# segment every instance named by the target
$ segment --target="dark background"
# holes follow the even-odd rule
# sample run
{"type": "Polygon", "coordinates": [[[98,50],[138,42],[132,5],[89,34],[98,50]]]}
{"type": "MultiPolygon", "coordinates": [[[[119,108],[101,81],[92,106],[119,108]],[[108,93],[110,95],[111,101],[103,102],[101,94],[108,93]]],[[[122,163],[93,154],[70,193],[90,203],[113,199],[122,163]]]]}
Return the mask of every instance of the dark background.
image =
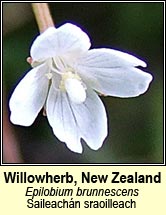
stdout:
{"type": "MultiPolygon", "coordinates": [[[[3,79],[4,105],[3,109],[4,119],[3,123],[8,124],[8,129],[5,127],[3,135],[3,143],[11,145],[5,155],[4,162],[10,162],[10,151],[15,150],[15,142],[17,147],[16,156],[22,156],[22,163],[109,163],[163,163],[163,75],[164,71],[163,64],[163,10],[164,6],[162,2],[144,3],[79,3],[48,3],[54,20],[57,27],[66,22],[70,22],[79,26],[87,33],[91,39],[92,47],[105,47],[117,49],[126,52],[130,53],[144,60],[148,65],[145,71],[150,72],[154,78],[149,90],[143,95],[135,98],[123,99],[112,97],[101,98],[105,105],[107,111],[109,123],[109,134],[100,150],[94,152],[83,142],[84,151],[83,154],[77,154],[72,152],[54,136],[46,118],[40,113],[35,122],[31,127],[23,127],[12,125],[9,121],[9,117],[8,102],[14,88],[23,75],[31,68],[26,61],[32,41],[38,34],[38,29],[31,7],[31,3],[3,3],[3,79]]],[[[12,162],[18,162],[13,160],[12,162]]]]}

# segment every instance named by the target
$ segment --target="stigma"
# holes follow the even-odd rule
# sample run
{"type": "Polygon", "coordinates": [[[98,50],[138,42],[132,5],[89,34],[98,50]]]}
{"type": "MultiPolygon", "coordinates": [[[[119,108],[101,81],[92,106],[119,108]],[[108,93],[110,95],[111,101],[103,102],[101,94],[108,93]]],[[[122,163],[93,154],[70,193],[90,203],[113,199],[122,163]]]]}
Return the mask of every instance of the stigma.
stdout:
{"type": "Polygon", "coordinates": [[[83,103],[86,99],[86,90],[81,81],[75,78],[67,78],[64,83],[66,91],[71,101],[77,104],[79,104],[83,103]]]}

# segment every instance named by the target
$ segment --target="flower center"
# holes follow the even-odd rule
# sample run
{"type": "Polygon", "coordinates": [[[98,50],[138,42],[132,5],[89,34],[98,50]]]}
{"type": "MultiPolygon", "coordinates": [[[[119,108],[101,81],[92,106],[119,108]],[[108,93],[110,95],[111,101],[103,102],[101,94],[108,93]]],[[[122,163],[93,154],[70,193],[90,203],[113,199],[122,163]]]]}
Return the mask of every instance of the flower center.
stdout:
{"type": "Polygon", "coordinates": [[[74,74],[70,72],[67,72],[62,75],[62,78],[60,86],[61,91],[66,91],[71,101],[77,104],[80,104],[84,102],[86,98],[86,89],[82,82],[80,77],[76,74],[74,74]]]}
{"type": "MultiPolygon", "coordinates": [[[[53,58],[52,60],[50,72],[55,72],[61,75],[61,79],[60,83],[58,87],[62,92],[66,92],[68,95],[70,100],[75,103],[78,104],[82,103],[85,101],[86,97],[86,88],[83,83],[80,77],[72,67],[67,64],[66,63],[63,59],[59,58],[53,58]]],[[[47,74],[48,78],[52,77],[50,73],[47,74]]]]}

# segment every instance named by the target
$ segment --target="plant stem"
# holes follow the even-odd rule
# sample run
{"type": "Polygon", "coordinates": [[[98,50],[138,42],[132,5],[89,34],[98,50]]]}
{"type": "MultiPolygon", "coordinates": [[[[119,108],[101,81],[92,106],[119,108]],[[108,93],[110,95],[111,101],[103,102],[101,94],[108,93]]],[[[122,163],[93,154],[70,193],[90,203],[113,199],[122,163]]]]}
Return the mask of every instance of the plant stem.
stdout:
{"type": "Polygon", "coordinates": [[[24,162],[21,156],[20,145],[18,144],[13,131],[12,128],[11,124],[9,122],[7,110],[6,101],[4,97],[3,106],[3,162],[6,163],[22,163],[24,162]]]}
{"type": "Polygon", "coordinates": [[[55,26],[54,25],[54,23],[49,10],[48,5],[47,3],[32,3],[32,6],[35,17],[41,34],[43,32],[49,27],[55,26]]]}

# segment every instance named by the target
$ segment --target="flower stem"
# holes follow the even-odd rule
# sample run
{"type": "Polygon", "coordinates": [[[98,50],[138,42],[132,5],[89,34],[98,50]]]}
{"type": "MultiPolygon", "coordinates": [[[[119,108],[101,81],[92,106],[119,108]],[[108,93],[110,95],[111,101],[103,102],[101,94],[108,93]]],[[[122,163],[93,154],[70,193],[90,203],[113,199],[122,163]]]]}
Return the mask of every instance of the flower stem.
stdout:
{"type": "Polygon", "coordinates": [[[43,32],[49,27],[55,26],[54,25],[54,23],[49,10],[48,5],[47,3],[32,3],[32,6],[35,17],[41,34],[43,32]]]}

